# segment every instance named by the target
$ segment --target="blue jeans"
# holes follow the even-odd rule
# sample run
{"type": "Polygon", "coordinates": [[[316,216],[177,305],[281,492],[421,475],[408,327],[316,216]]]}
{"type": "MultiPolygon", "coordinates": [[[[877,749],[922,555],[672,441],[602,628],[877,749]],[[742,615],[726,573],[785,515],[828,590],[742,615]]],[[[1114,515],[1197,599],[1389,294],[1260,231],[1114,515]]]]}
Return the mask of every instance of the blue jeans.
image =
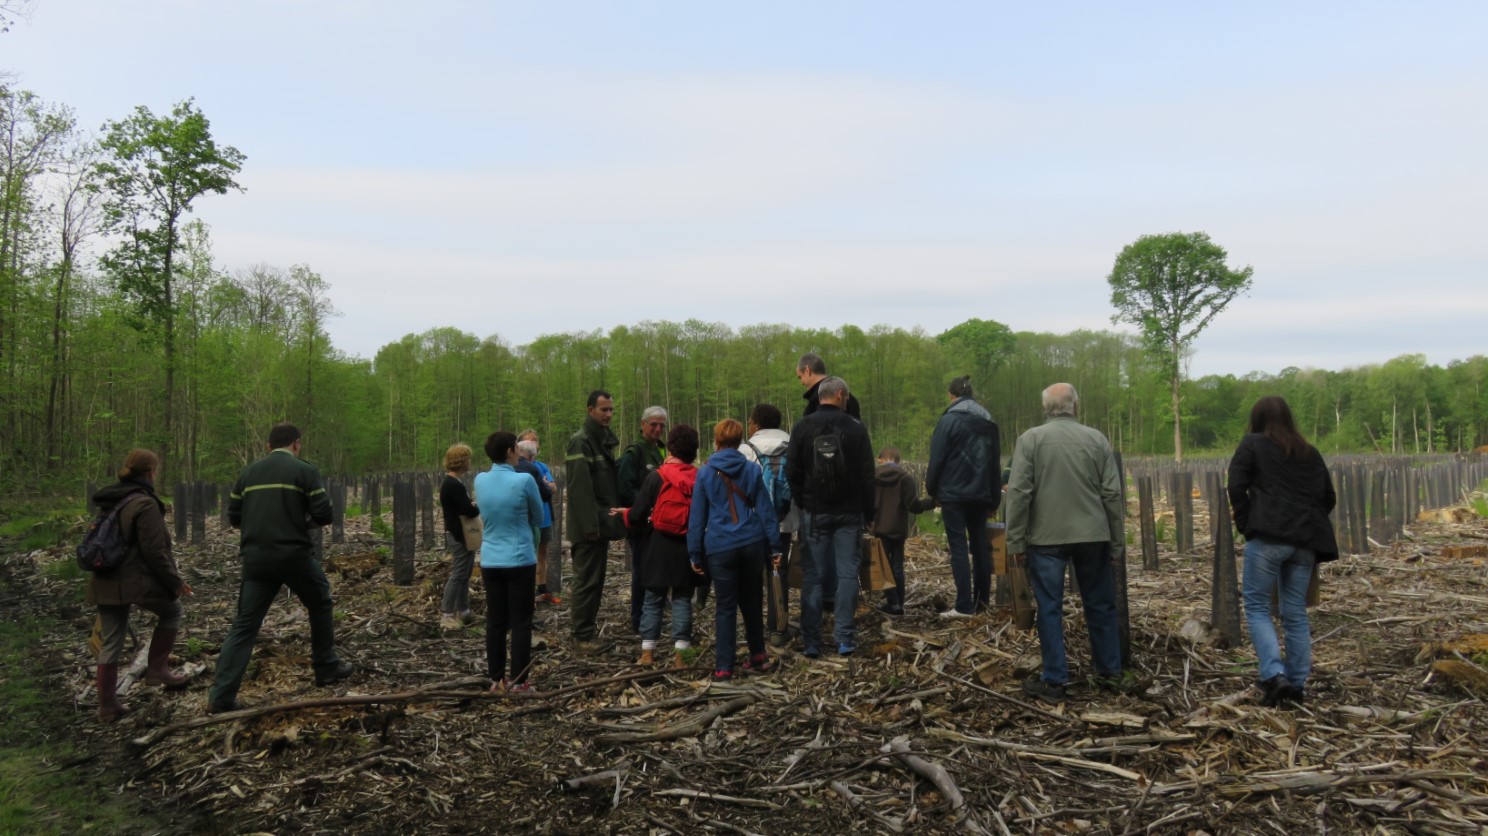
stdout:
{"type": "Polygon", "coordinates": [[[1248,629],[1258,658],[1260,677],[1263,681],[1284,673],[1288,683],[1299,689],[1304,687],[1311,671],[1311,642],[1309,621],[1306,611],[1306,597],[1315,560],[1315,554],[1307,548],[1256,538],[1245,543],[1242,593],[1248,629]],[[1271,594],[1280,582],[1278,595],[1287,651],[1284,665],[1271,612],[1271,594]]]}
{"type": "Polygon", "coordinates": [[[840,649],[856,649],[854,619],[858,593],[859,540],[862,527],[861,514],[813,513],[804,511],[800,514],[803,537],[809,545],[803,569],[803,587],[801,597],[801,624],[803,643],[807,651],[820,651],[824,566],[835,567],[834,637],[840,649]]]}
{"type": "Polygon", "coordinates": [[[674,641],[690,642],[692,637],[692,598],[694,589],[691,585],[669,588],[663,587],[645,587],[639,631],[643,640],[654,642],[660,638],[662,615],[669,593],[671,598],[671,636],[674,641]]]}
{"type": "Polygon", "coordinates": [[[985,608],[989,601],[992,572],[990,552],[990,537],[986,526],[989,514],[988,506],[975,503],[953,503],[942,504],[942,518],[945,526],[953,578],[956,589],[955,610],[965,614],[971,614],[985,608]]]}
{"type": "Polygon", "coordinates": [[[732,672],[736,654],[738,613],[742,612],[748,649],[751,655],[765,654],[765,644],[762,606],[763,600],[763,575],[767,549],[766,541],[762,539],[753,544],[707,555],[716,599],[715,629],[716,649],[715,670],[732,672]]]}
{"type": "Polygon", "coordinates": [[[1040,641],[1044,682],[1056,685],[1068,684],[1069,676],[1063,627],[1063,610],[1066,567],[1073,561],[1092,649],[1092,661],[1095,674],[1099,676],[1119,676],[1122,672],[1114,580],[1109,558],[1109,543],[1093,542],[1027,547],[1027,569],[1037,606],[1036,625],[1040,641]]]}

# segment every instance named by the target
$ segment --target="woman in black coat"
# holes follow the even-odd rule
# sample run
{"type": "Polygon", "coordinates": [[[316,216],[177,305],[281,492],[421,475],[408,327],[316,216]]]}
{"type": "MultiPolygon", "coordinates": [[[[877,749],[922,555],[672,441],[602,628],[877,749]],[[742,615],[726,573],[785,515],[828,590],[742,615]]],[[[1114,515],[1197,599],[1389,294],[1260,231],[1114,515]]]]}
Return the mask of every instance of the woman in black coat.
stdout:
{"type": "Polygon", "coordinates": [[[1315,563],[1337,559],[1338,549],[1329,514],[1337,501],[1330,476],[1321,454],[1303,438],[1283,397],[1271,396],[1258,400],[1251,411],[1249,429],[1230,461],[1228,492],[1235,524],[1246,539],[1242,588],[1247,623],[1258,658],[1262,704],[1272,706],[1288,702],[1302,703],[1311,669],[1311,638],[1306,606],[1307,592],[1315,563]],[[1287,654],[1283,661],[1271,610],[1272,591],[1277,589],[1287,654]]]}

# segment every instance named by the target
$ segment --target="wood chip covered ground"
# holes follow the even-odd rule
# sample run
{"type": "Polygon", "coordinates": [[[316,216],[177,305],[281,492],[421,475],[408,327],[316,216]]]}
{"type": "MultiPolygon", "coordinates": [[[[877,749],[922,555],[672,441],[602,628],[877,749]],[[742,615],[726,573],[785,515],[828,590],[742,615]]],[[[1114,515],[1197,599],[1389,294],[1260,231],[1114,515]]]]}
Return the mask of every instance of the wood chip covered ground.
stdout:
{"type": "MultiPolygon", "coordinates": [[[[910,540],[908,616],[894,619],[860,608],[859,654],[813,661],[783,650],[775,673],[709,685],[713,606],[700,613],[702,649],[693,669],[637,668],[638,641],[627,633],[625,573],[615,550],[600,624],[613,649],[590,659],[569,652],[566,606],[538,608],[536,693],[501,697],[487,693],[482,626],[441,634],[437,601],[450,565],[443,553],[420,553],[417,584],[396,588],[365,517],[348,520],[347,543],[329,549],[339,648],[360,672],[332,690],[313,687],[304,613],[287,598],[270,611],[241,697],[250,709],[235,716],[205,714],[211,663],[236,605],[235,536],[212,522],[206,546],[177,548],[193,587],[176,664],[197,675],[185,692],[131,687],[132,716],[113,728],[95,722],[87,634],[93,616],[45,565],[72,558],[63,548],[6,556],[3,570],[27,606],[61,616],[75,629],[40,648],[58,692],[73,695],[78,710],[71,732],[103,754],[112,781],[188,831],[303,833],[1199,833],[1483,833],[1488,826],[1488,637],[1488,568],[1472,546],[1488,543],[1485,521],[1448,516],[1408,527],[1409,540],[1325,567],[1322,605],[1313,611],[1315,675],[1300,711],[1259,707],[1252,650],[1207,644],[1210,557],[1163,554],[1161,571],[1142,571],[1139,554],[1129,563],[1132,655],[1144,688],[1131,696],[1072,686],[1070,702],[1056,707],[1031,702],[1018,687],[1038,666],[1038,641],[998,613],[950,623],[935,617],[952,596],[943,542],[927,536],[910,540]]],[[[1074,682],[1088,674],[1088,646],[1076,596],[1066,606],[1074,682]]],[[[135,624],[147,642],[148,616],[135,624]]]]}

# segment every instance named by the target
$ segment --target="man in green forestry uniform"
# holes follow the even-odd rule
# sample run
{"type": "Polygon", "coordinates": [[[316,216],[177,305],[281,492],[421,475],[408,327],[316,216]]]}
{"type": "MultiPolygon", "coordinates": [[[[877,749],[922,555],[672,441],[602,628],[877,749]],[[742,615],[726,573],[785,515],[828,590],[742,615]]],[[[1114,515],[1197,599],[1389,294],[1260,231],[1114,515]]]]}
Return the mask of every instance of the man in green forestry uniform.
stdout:
{"type": "Polygon", "coordinates": [[[236,698],[264,617],[281,588],[287,585],[308,610],[316,685],[325,686],[348,678],[355,668],[335,654],[331,588],[316,555],[309,527],[330,524],[333,509],[317,468],[299,458],[302,442],[300,431],[293,424],[283,423],[273,426],[267,440],[271,453],[244,469],[231,492],[228,512],[230,525],[240,529],[241,581],[237,614],[220,651],[208,707],[213,713],[240,708],[236,698]]]}
{"type": "MultiPolygon", "coordinates": [[[[668,425],[668,412],[660,405],[648,407],[642,414],[640,436],[627,447],[618,464],[618,478],[619,507],[632,507],[641,485],[649,474],[663,463],[667,453],[662,440],[668,425]]],[[[641,548],[645,535],[645,527],[637,526],[627,531],[627,541],[631,558],[631,594],[630,623],[632,633],[639,634],[644,588],[640,582],[641,548]]]]}
{"type": "Polygon", "coordinates": [[[620,442],[609,428],[614,412],[612,397],[605,390],[595,390],[587,397],[588,414],[581,429],[571,437],[567,449],[565,465],[569,541],[572,545],[574,580],[570,592],[571,628],[577,651],[591,653],[601,649],[597,641],[597,619],[605,578],[609,542],[623,538],[626,532],[621,517],[609,515],[610,508],[620,507],[617,478],[616,451],[620,442]]]}

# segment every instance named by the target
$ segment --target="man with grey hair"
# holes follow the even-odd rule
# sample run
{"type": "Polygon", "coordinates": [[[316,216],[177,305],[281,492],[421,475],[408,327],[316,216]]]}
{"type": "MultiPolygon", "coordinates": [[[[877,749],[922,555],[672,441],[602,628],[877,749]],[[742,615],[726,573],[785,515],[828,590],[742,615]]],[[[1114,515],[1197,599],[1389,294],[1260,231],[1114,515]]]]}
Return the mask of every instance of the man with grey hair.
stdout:
{"type": "Polygon", "coordinates": [[[551,542],[553,521],[552,501],[556,488],[550,469],[537,458],[540,450],[537,432],[533,429],[527,429],[520,434],[517,446],[519,459],[515,467],[516,471],[529,473],[537,483],[543,507],[543,514],[537,546],[536,582],[536,603],[557,604],[562,600],[548,589],[549,580],[547,558],[551,542]]]}
{"type": "Polygon", "coordinates": [[[1019,436],[1014,450],[1007,494],[1007,551],[1017,565],[1025,565],[1037,604],[1036,624],[1041,646],[1042,674],[1023,683],[1025,692],[1051,705],[1064,701],[1069,677],[1063,629],[1064,580],[1068,566],[1073,562],[1091,642],[1094,680],[1099,687],[1125,690],[1129,677],[1123,677],[1112,562],[1126,559],[1122,486],[1112,449],[1104,434],[1077,421],[1078,396],[1072,384],[1058,382],[1043,391],[1042,400],[1046,421],[1019,436]]]}
{"type": "MultiPolygon", "coordinates": [[[[639,489],[649,474],[663,463],[666,453],[663,442],[668,427],[668,414],[665,408],[653,404],[642,412],[639,437],[628,446],[620,458],[617,468],[617,484],[621,507],[632,507],[639,489]]],[[[640,634],[640,622],[645,590],[641,581],[640,564],[643,559],[642,548],[646,533],[642,525],[627,529],[627,543],[630,551],[631,593],[630,621],[633,634],[640,634]]]]}
{"type": "Polygon", "coordinates": [[[848,656],[856,651],[854,619],[858,593],[858,544],[863,527],[874,519],[874,459],[868,432],[861,422],[843,410],[849,395],[845,381],[829,376],[819,383],[820,409],[800,420],[791,431],[786,457],[786,471],[794,499],[801,512],[802,538],[810,545],[803,558],[804,579],[800,603],[803,650],[808,659],[820,657],[824,566],[833,565],[836,569],[834,637],[839,655],[848,656]]]}

